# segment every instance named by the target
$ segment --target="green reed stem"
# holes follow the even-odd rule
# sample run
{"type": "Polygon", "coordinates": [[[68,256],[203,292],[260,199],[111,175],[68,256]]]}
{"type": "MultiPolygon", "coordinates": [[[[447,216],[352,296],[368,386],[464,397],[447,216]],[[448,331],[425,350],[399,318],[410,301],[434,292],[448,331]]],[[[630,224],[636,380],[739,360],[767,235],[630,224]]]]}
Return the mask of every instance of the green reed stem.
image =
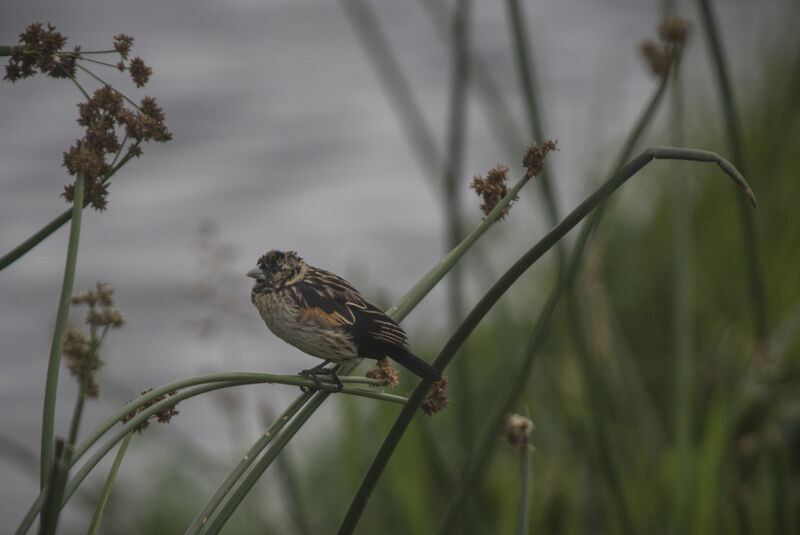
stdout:
{"type": "MultiPolygon", "coordinates": [[[[436,265],[404,296],[397,303],[386,312],[394,321],[399,322],[408,314],[447,273],[480,236],[498,219],[501,212],[516,196],[529,179],[525,176],[512,189],[471,233],[443,259],[436,265]]],[[[238,467],[233,471],[238,473],[236,477],[232,471],[216,492],[227,494],[227,490],[222,491],[223,487],[229,490],[233,483],[238,480],[244,470],[238,467]]],[[[288,439],[271,445],[270,451],[276,450],[272,455],[268,453],[270,461],[276,457],[280,450],[288,443],[288,439]]],[[[206,516],[213,514],[220,506],[221,501],[210,508],[208,502],[203,510],[206,516]]],[[[316,409],[316,406],[308,412],[303,414],[304,419],[299,425],[305,422],[316,409]]],[[[234,511],[229,506],[222,504],[226,509],[226,521],[234,511]]],[[[250,450],[260,452],[266,444],[259,448],[256,443],[250,450]]],[[[263,472],[268,467],[269,463],[259,465],[259,470],[263,472]]],[[[343,380],[349,370],[340,372],[340,376],[343,380]]],[[[234,498],[240,502],[243,496],[237,494],[234,498]]],[[[197,533],[196,527],[187,533],[197,533]]],[[[297,429],[293,427],[292,436],[297,429]]],[[[217,523],[218,529],[223,524],[217,523]]],[[[295,403],[300,402],[303,395],[295,403]]],[[[287,415],[285,411],[281,418],[287,415]]],[[[319,401],[320,405],[324,398],[319,401]]]]}
{"type": "MultiPolygon", "coordinates": [[[[541,107],[539,103],[534,62],[528,37],[531,33],[526,29],[525,18],[519,0],[507,0],[508,21],[513,39],[514,51],[528,122],[533,139],[545,139],[541,107]]],[[[550,225],[556,225],[560,219],[560,215],[557,204],[555,188],[551,179],[550,166],[546,159],[542,173],[537,178],[541,186],[550,225]]],[[[566,254],[563,247],[559,247],[557,251],[561,270],[563,269],[566,254]]]]}
{"type": "MultiPolygon", "coordinates": [[[[71,220],[73,216],[73,207],[62,213],[16,247],[0,257],[0,272],[43,241],[67,222],[71,220]]],[[[103,184],[107,184],[112,176],[129,160],[134,156],[129,152],[112,169],[108,176],[103,179],[103,184]]],[[[83,204],[84,208],[89,205],[89,201],[84,199],[83,204]]]]}
{"type": "MultiPolygon", "coordinates": [[[[109,429],[117,424],[123,417],[134,412],[156,398],[176,390],[195,388],[181,391],[176,394],[149,407],[125,424],[108,439],[81,468],[68,483],[62,504],[66,502],[89,473],[112,448],[118,442],[131,430],[149,416],[175,404],[182,400],[216,389],[248,384],[271,383],[310,388],[315,388],[315,383],[306,377],[248,373],[225,373],[200,376],[171,383],[147,393],[128,403],[91,432],[89,436],[72,452],[70,466],[74,465],[109,429]],[[138,422],[131,427],[131,422],[138,422]]],[[[44,488],[21,522],[15,533],[19,534],[26,533],[36,516],[41,511],[48,488],[44,488]]],[[[374,391],[344,387],[343,393],[399,403],[405,403],[404,397],[374,391]]],[[[323,382],[323,388],[326,393],[338,390],[336,384],[323,382]]],[[[349,383],[349,378],[341,377],[342,383],[349,383]]],[[[364,382],[361,377],[356,382],[364,382]]]]}
{"type": "Polygon", "coordinates": [[[60,509],[59,504],[63,495],[68,471],[68,466],[64,458],[66,447],[63,438],[57,437],[55,441],[55,445],[54,462],[51,475],[49,479],[50,483],[44,495],[44,506],[41,517],[40,535],[55,535],[56,529],[60,514],[60,509]]]}
{"type": "Polygon", "coordinates": [[[96,535],[99,525],[110,495],[111,490],[116,479],[117,474],[129,444],[133,436],[133,430],[126,435],[121,444],[108,475],[102,491],[101,496],[89,527],[87,531],[88,535],[96,535]]]}
{"type": "Polygon", "coordinates": [[[414,98],[410,85],[405,77],[374,12],[365,0],[341,0],[344,10],[362,43],[362,47],[367,54],[376,71],[383,88],[390,97],[390,102],[395,106],[398,118],[404,126],[403,131],[409,144],[413,149],[414,154],[420,159],[423,170],[435,177],[441,167],[441,158],[437,151],[435,139],[427,124],[424,114],[414,98]]]}
{"type": "Polygon", "coordinates": [[[530,533],[531,483],[531,470],[530,463],[533,449],[529,446],[527,437],[525,437],[520,448],[520,460],[519,475],[520,479],[519,492],[519,505],[516,530],[516,535],[526,535],[530,533]]]}
{"type": "Polygon", "coordinates": [[[202,535],[210,535],[217,534],[258,480],[296,433],[327,398],[330,392],[317,392],[312,397],[286,427],[263,456],[259,459],[234,491],[225,498],[217,509],[209,518],[207,523],[198,533],[202,535]]]}
{"type": "MultiPolygon", "coordinates": [[[[485,64],[479,56],[478,51],[472,50],[470,56],[470,78],[480,98],[479,102],[484,106],[485,119],[494,131],[495,137],[506,152],[506,157],[510,160],[517,160],[525,145],[525,139],[519,130],[506,103],[505,97],[494,82],[485,64]]],[[[449,35],[455,29],[449,23],[448,12],[449,8],[443,0],[423,0],[422,4],[434,25],[436,35],[446,42],[449,35]]],[[[534,139],[545,139],[536,136],[534,139]]]]}
{"type": "MultiPolygon", "coordinates": [[[[704,32],[711,55],[725,122],[725,128],[732,160],[745,173],[749,172],[742,138],[740,122],[729,73],[716,23],[709,0],[698,0],[704,32]]],[[[768,351],[768,317],[766,297],[754,216],[741,199],[738,205],[744,243],[743,253],[745,257],[756,339],[761,350],[768,351]]]]}
{"type": "MultiPolygon", "coordinates": [[[[48,361],[42,422],[40,469],[40,489],[44,488],[48,481],[48,475],[53,465],[53,446],[55,407],[58,384],[58,376],[61,353],[62,341],[68,317],[70,300],[72,294],[76,267],[81,225],[84,190],[84,175],[80,172],[76,177],[74,191],[73,205],[71,214],[72,222],[70,230],[61,293],[59,300],[53,337],[48,361]]],[[[81,146],[81,151],[85,153],[85,147],[81,146]]]]}
{"type": "Polygon", "coordinates": [[[441,279],[463,255],[498,218],[503,209],[510,203],[529,180],[527,177],[523,177],[471,233],[457,246],[441,260],[427,273],[412,288],[398,303],[390,309],[388,313],[395,321],[399,321],[407,315],[413,308],[441,279]]]}
{"type": "Polygon", "coordinates": [[[275,438],[285,425],[306,403],[312,396],[312,392],[306,392],[299,396],[253,445],[241,458],[234,469],[226,478],[215,493],[198,513],[186,530],[185,535],[198,533],[203,526],[208,522],[211,514],[234,487],[236,483],[243,475],[264,448],[275,438]]]}
{"type": "MultiPolygon", "coordinates": [[[[755,205],[755,199],[746,181],[732,165],[715,153],[682,148],[658,147],[648,149],[625,165],[538,242],[501,276],[474,307],[442,348],[433,365],[443,371],[465,339],[499,299],[528,268],[611,194],[643,167],[655,159],[676,159],[717,163],[745,192],[755,205]]],[[[341,535],[352,533],[382,472],[430,387],[433,381],[423,379],[408,399],[372,462],[337,532],[341,535]]]]}
{"type": "MultiPolygon", "coordinates": [[[[451,40],[452,70],[450,82],[449,114],[447,132],[447,162],[444,169],[442,202],[445,208],[446,234],[446,250],[449,251],[463,239],[463,224],[461,214],[461,202],[464,185],[461,181],[464,148],[467,129],[467,92],[470,80],[469,20],[471,11],[471,0],[458,0],[453,10],[451,40]]],[[[458,427],[462,441],[467,443],[473,435],[472,381],[468,359],[461,359],[453,371],[454,378],[461,387],[463,403],[459,404],[457,410],[458,427]]],[[[463,269],[456,263],[450,272],[446,286],[448,309],[448,324],[455,327],[463,313],[463,269]]]]}

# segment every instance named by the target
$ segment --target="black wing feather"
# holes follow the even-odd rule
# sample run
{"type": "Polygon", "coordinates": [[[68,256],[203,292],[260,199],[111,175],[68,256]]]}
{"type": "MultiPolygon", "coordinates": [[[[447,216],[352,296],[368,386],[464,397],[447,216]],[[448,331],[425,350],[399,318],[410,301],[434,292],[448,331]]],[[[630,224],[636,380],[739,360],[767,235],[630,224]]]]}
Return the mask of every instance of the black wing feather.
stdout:
{"type": "Polygon", "coordinates": [[[307,306],[318,308],[327,313],[338,315],[342,320],[339,327],[347,331],[352,337],[358,349],[358,357],[375,359],[388,356],[421,377],[441,378],[440,372],[408,350],[406,344],[407,336],[403,329],[380,309],[365,300],[361,294],[348,282],[335,274],[316,268],[310,268],[303,279],[295,285],[299,294],[307,306]]]}

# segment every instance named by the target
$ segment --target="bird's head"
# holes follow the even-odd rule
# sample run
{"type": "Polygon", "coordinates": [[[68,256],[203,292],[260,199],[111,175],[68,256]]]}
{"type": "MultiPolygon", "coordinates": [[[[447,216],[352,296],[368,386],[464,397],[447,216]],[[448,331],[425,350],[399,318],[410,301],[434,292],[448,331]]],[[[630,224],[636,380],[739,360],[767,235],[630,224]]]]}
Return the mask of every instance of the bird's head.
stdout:
{"type": "Polygon", "coordinates": [[[283,251],[271,250],[259,258],[256,264],[246,275],[255,279],[254,290],[264,292],[276,291],[301,280],[309,266],[293,251],[283,251]]]}

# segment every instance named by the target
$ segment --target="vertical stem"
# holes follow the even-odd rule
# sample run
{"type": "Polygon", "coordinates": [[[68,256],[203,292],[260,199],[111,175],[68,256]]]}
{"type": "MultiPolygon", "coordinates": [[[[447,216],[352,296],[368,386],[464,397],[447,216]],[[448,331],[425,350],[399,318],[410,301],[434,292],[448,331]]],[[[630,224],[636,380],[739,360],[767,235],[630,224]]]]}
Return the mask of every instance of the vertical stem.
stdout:
{"type": "Polygon", "coordinates": [[[122,461],[133,435],[133,430],[126,435],[126,436],[121,444],[105,482],[101,497],[94,514],[89,528],[87,532],[90,535],[95,535],[97,531],[112,488],[122,461]]]}
{"type": "Polygon", "coordinates": [[[404,126],[403,130],[410,145],[419,159],[425,172],[435,173],[440,167],[440,157],[437,151],[435,141],[422,112],[414,97],[409,83],[405,77],[397,59],[392,51],[375,14],[365,0],[341,0],[346,14],[353,24],[357,35],[362,40],[363,48],[374,66],[385,91],[389,94],[391,103],[395,106],[399,119],[404,126]]]}
{"type": "MultiPolygon", "coordinates": [[[[740,124],[729,74],[714,16],[710,4],[710,0],[698,0],[702,18],[702,22],[714,66],[721,101],[732,162],[744,174],[748,173],[743,146],[740,124]]],[[[768,323],[766,299],[755,225],[754,215],[742,198],[738,204],[743,235],[745,262],[751,297],[755,333],[760,351],[768,351],[767,328],[768,323]]]]}
{"type": "MultiPolygon", "coordinates": [[[[69,308],[69,300],[72,293],[76,266],[83,206],[84,186],[84,175],[80,172],[76,177],[73,202],[70,232],[62,286],[48,364],[43,412],[41,444],[40,475],[40,488],[44,488],[47,483],[49,472],[53,465],[53,442],[55,409],[62,340],[67,321],[69,308]]],[[[85,153],[85,147],[81,147],[81,151],[85,153]]]]}
{"type": "MultiPolygon", "coordinates": [[[[675,435],[678,463],[678,469],[675,485],[675,511],[672,528],[676,532],[684,532],[688,529],[689,509],[693,501],[694,469],[692,445],[694,356],[693,347],[694,334],[693,275],[694,253],[693,224],[694,201],[688,177],[680,176],[677,162],[670,162],[670,170],[675,182],[672,198],[673,212],[673,248],[674,299],[673,304],[675,368],[674,384],[675,394],[675,435]]],[[[684,135],[684,111],[680,72],[681,53],[674,53],[670,91],[671,111],[670,115],[671,145],[682,146],[684,135]]],[[[665,18],[675,13],[675,1],[666,0],[664,8],[665,18]]]]}
{"type": "MultiPolygon", "coordinates": [[[[463,152],[466,130],[466,115],[467,93],[469,81],[469,20],[471,8],[471,0],[457,0],[452,19],[452,65],[448,129],[447,136],[448,159],[444,172],[444,195],[443,202],[446,214],[447,236],[446,250],[450,251],[462,240],[463,228],[460,211],[461,191],[465,184],[459,180],[462,174],[463,152]]],[[[461,358],[454,370],[455,379],[462,393],[457,408],[459,428],[463,442],[472,437],[472,400],[469,361],[461,358]]],[[[451,270],[447,287],[450,326],[455,329],[462,315],[464,307],[462,294],[463,290],[462,269],[457,263],[451,270]]]]}
{"type": "Polygon", "coordinates": [[[205,524],[200,528],[199,533],[203,535],[215,535],[219,532],[244,498],[250,491],[263,473],[300,428],[330,394],[331,392],[317,391],[299,413],[286,427],[276,439],[271,448],[259,459],[255,462],[252,468],[233,491],[222,502],[215,512],[211,514],[205,524]]]}
{"type": "Polygon", "coordinates": [[[51,474],[49,479],[50,483],[45,497],[45,501],[40,518],[40,535],[55,535],[58,521],[60,514],[60,506],[67,478],[68,466],[64,461],[65,445],[63,438],[56,438],[54,459],[51,474]]]}
{"type": "MultiPolygon", "coordinates": [[[[73,209],[67,209],[35,233],[9,252],[0,257],[0,271],[17,260],[57,230],[64,224],[71,219],[73,213],[73,209]]],[[[112,169],[103,180],[104,185],[109,184],[110,180],[123,165],[133,157],[134,153],[128,152],[112,169]]],[[[90,202],[84,199],[83,204],[84,209],[90,202]]]]}
{"type": "MultiPolygon", "coordinates": [[[[501,93],[487,69],[486,63],[482,61],[477,50],[471,50],[470,59],[470,80],[484,109],[485,119],[493,130],[497,141],[505,151],[508,160],[516,160],[525,146],[525,138],[516,126],[515,121],[506,104],[505,98],[501,93]]],[[[422,0],[422,4],[429,16],[438,36],[443,39],[448,38],[448,33],[452,28],[447,22],[447,7],[444,0],[422,0]]]]}
{"type": "Polygon", "coordinates": [[[531,450],[526,436],[520,450],[520,471],[519,504],[516,535],[526,535],[529,533],[530,519],[530,485],[531,471],[530,464],[531,450]]]}
{"type": "MultiPolygon", "coordinates": [[[[507,0],[509,22],[514,40],[514,51],[524,99],[528,121],[533,139],[540,142],[545,139],[541,108],[538,101],[533,56],[530,51],[530,44],[528,40],[528,31],[525,24],[525,16],[518,0],[507,0]]],[[[542,190],[548,214],[549,224],[554,226],[560,221],[560,215],[557,207],[556,194],[550,176],[549,163],[545,160],[543,172],[537,176],[537,181],[541,183],[542,190]]],[[[557,249],[557,253],[562,269],[565,258],[565,249],[559,245],[557,249]]]]}

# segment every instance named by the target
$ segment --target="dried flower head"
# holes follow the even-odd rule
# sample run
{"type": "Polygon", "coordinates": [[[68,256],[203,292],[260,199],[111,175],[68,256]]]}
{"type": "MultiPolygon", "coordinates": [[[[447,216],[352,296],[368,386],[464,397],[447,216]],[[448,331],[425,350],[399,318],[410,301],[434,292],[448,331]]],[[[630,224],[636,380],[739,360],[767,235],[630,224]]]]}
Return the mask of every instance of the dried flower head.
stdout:
{"type": "Polygon", "coordinates": [[[397,371],[391,367],[390,359],[383,357],[377,360],[376,367],[366,372],[366,377],[377,380],[379,382],[372,386],[381,387],[393,387],[399,385],[399,375],[397,371]]]}
{"type": "Polygon", "coordinates": [[[94,290],[88,290],[82,293],[73,295],[70,300],[73,305],[86,304],[90,307],[86,319],[86,323],[92,326],[118,328],[124,326],[125,322],[124,314],[118,309],[114,308],[113,288],[109,285],[105,283],[97,282],[94,290]],[[95,306],[100,305],[99,311],[95,306]]]}
{"type": "Polygon", "coordinates": [[[685,44],[691,29],[690,23],[682,17],[676,14],[671,14],[660,24],[658,31],[660,39],[665,42],[681,45],[685,44]]]}
{"type": "MultiPolygon", "coordinates": [[[[163,409],[155,413],[148,418],[142,421],[133,431],[140,433],[144,431],[149,425],[149,420],[154,418],[160,423],[169,423],[172,417],[178,415],[180,411],[175,409],[176,403],[168,405],[163,409]]],[[[126,423],[132,419],[138,414],[148,408],[177,394],[177,390],[168,393],[160,395],[149,401],[134,411],[125,415],[121,419],[122,424],[126,423]]],[[[139,392],[142,396],[153,390],[151,389],[139,392]]]]}
{"type": "Polygon", "coordinates": [[[658,76],[663,76],[668,73],[672,62],[672,57],[667,46],[658,44],[652,40],[644,40],[639,47],[640,52],[648,65],[652,73],[658,76]]]}
{"type": "Polygon", "coordinates": [[[130,63],[128,68],[132,79],[137,87],[143,87],[147,82],[152,73],[152,69],[145,65],[144,61],[139,57],[135,57],[130,63]]]}
{"type": "Polygon", "coordinates": [[[134,40],[131,36],[124,34],[119,34],[114,37],[114,49],[121,55],[121,60],[125,60],[127,59],[134,40]]]}
{"type": "Polygon", "coordinates": [[[85,322],[89,327],[90,335],[77,328],[68,329],[62,342],[62,352],[66,360],[67,366],[71,374],[78,380],[82,393],[89,397],[96,398],[99,394],[99,385],[96,379],[97,372],[104,364],[99,352],[101,343],[108,328],[121,328],[125,323],[125,319],[121,311],[113,307],[113,289],[110,285],[98,282],[94,290],[90,290],[71,296],[70,302],[74,306],[85,304],[89,307],[85,322]]]}
{"type": "Polygon", "coordinates": [[[543,168],[543,162],[549,152],[558,151],[557,140],[547,140],[539,145],[534,142],[525,150],[522,161],[523,166],[526,170],[526,177],[530,179],[539,175],[543,168]]]}
{"type": "Polygon", "coordinates": [[[97,398],[99,394],[99,384],[96,378],[97,371],[103,366],[104,362],[97,353],[97,341],[93,340],[82,330],[75,328],[71,328],[66,331],[62,343],[62,352],[65,358],[67,367],[71,375],[76,378],[84,395],[91,398],[97,398]]]}
{"type": "Polygon", "coordinates": [[[13,48],[4,78],[12,82],[35,75],[37,71],[54,78],[69,78],[74,77],[76,60],[80,53],[80,47],[76,47],[72,52],[66,52],[62,50],[68,38],[57,32],[55,26],[48,23],[46,30],[40,22],[29,25],[19,36],[20,45],[13,48]]]}
{"type": "MultiPolygon", "coordinates": [[[[63,154],[63,164],[71,176],[82,175],[84,180],[84,201],[100,212],[106,208],[108,191],[107,180],[113,172],[131,158],[140,156],[142,151],[140,144],[146,141],[166,142],[172,138],[164,123],[164,113],[152,97],[145,97],[139,106],[134,105],[132,109],[125,108],[123,95],[105,83],[85,102],[79,104],[78,123],[85,128],[85,135],[63,154]],[[124,143],[119,141],[119,132],[123,130],[131,142],[124,157],[120,158],[124,143]]],[[[63,51],[67,39],[48,23],[46,30],[41,23],[33,23],[20,36],[20,46],[13,47],[10,60],[6,67],[5,79],[12,81],[32,76],[38,72],[57,78],[70,77],[86,93],[74,77],[77,61],[85,59],[79,46],[72,51],[63,51]]],[[[121,56],[116,68],[120,71],[128,70],[137,87],[144,87],[153,71],[138,57],[128,61],[133,38],[123,33],[114,37],[114,50],[121,56]]],[[[69,202],[74,201],[75,185],[70,184],[64,187],[63,197],[69,202]]]]}
{"type": "Polygon", "coordinates": [[[508,444],[517,449],[521,449],[528,444],[528,440],[534,428],[533,422],[529,418],[516,414],[508,413],[505,418],[502,434],[508,444]]]}
{"type": "Polygon", "coordinates": [[[446,376],[434,382],[423,400],[421,407],[425,414],[431,415],[440,411],[447,407],[449,404],[449,400],[447,397],[447,393],[449,386],[446,376]]]}
{"type": "Polygon", "coordinates": [[[638,47],[652,73],[658,76],[665,76],[669,71],[676,57],[687,40],[690,29],[689,21],[678,15],[670,15],[659,25],[658,34],[661,41],[660,44],[651,39],[643,41],[638,47]]]}
{"type": "MultiPolygon", "coordinates": [[[[112,167],[108,160],[116,155],[121,148],[116,127],[125,127],[127,137],[134,141],[129,147],[129,152],[133,151],[135,156],[141,155],[140,142],[152,140],[162,142],[170,140],[172,136],[164,123],[164,112],[150,96],[142,99],[140,109],[135,112],[124,107],[122,95],[110,86],[106,85],[96,91],[89,101],[79,104],[79,124],[86,127],[86,134],[64,153],[63,164],[72,176],[82,173],[84,177],[85,201],[90,203],[98,211],[104,210],[107,203],[108,186],[106,180],[112,171],[112,167]]],[[[67,201],[72,202],[74,195],[74,183],[65,186],[63,195],[67,201]]]]}
{"type": "MultiPolygon", "coordinates": [[[[486,179],[479,175],[474,176],[473,181],[470,187],[482,198],[483,202],[480,207],[484,214],[488,215],[495,207],[508,193],[507,180],[508,182],[508,167],[499,165],[487,172],[486,179]]],[[[518,199],[516,195],[513,200],[503,208],[497,219],[504,219],[514,201],[518,199]]]]}

